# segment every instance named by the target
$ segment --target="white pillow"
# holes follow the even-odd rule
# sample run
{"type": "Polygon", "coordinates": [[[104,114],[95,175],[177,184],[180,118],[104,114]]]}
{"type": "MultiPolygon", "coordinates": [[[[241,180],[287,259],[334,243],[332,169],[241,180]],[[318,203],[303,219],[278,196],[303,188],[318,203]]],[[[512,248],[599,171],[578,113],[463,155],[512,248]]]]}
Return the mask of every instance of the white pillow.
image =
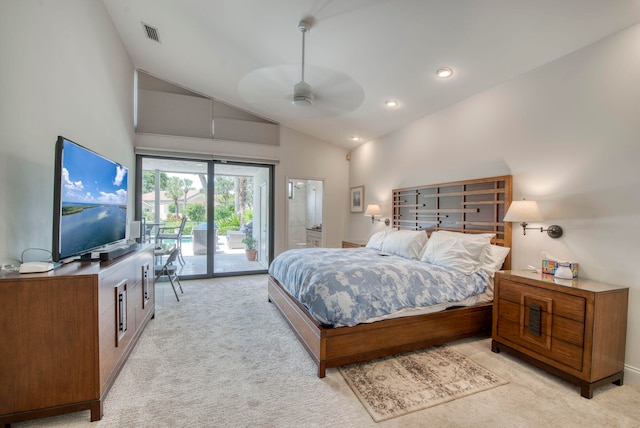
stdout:
{"type": "Polygon", "coordinates": [[[493,277],[494,273],[502,268],[504,261],[509,253],[510,249],[509,247],[505,247],[494,245],[489,245],[483,254],[482,261],[482,269],[486,271],[493,277]]]}
{"type": "Polygon", "coordinates": [[[493,298],[495,272],[501,269],[505,259],[510,251],[510,247],[503,247],[495,245],[489,245],[483,254],[483,261],[481,269],[485,270],[490,276],[485,293],[491,298],[493,298]]]}
{"type": "Polygon", "coordinates": [[[396,232],[396,229],[391,229],[389,230],[381,231],[373,234],[369,239],[366,245],[366,248],[371,248],[377,250],[382,251],[383,242],[389,233],[396,232]]]}
{"type": "Polygon", "coordinates": [[[443,234],[453,236],[465,240],[485,242],[489,243],[497,235],[494,233],[465,233],[449,231],[440,230],[436,233],[443,234]]]}
{"type": "Polygon", "coordinates": [[[428,238],[426,232],[424,231],[399,230],[394,233],[389,233],[384,240],[381,251],[410,259],[418,259],[428,238]]]}
{"type": "Polygon", "coordinates": [[[468,234],[444,231],[435,231],[431,235],[420,258],[423,261],[437,265],[449,267],[460,271],[467,274],[472,274],[481,268],[483,253],[490,243],[495,234],[468,234]]]}

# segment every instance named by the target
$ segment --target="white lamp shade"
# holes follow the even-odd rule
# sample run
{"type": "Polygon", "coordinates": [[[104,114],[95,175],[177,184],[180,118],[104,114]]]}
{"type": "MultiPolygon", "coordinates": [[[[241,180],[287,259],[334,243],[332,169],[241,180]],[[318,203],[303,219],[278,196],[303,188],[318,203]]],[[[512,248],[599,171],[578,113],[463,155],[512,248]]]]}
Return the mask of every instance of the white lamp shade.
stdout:
{"type": "Polygon", "coordinates": [[[535,201],[521,200],[523,201],[513,201],[507,211],[503,220],[507,222],[535,222],[542,221],[543,219],[542,215],[535,201]]]}
{"type": "Polygon", "coordinates": [[[366,210],[364,214],[366,216],[381,216],[381,210],[378,204],[368,204],[366,210]]]}

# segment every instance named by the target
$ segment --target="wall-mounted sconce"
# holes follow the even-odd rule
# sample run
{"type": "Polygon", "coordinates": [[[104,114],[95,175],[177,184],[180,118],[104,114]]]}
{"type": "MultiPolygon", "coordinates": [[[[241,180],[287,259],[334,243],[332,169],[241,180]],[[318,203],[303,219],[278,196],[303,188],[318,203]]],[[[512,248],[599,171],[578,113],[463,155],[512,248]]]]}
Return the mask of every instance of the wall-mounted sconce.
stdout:
{"type": "MultiPolygon", "coordinates": [[[[364,214],[366,216],[371,216],[372,221],[372,225],[375,221],[382,222],[383,220],[379,218],[374,218],[376,217],[380,217],[382,214],[379,205],[375,204],[368,204],[366,210],[364,214]]],[[[391,221],[387,218],[384,219],[384,225],[389,226],[391,221]]]]}
{"type": "MultiPolygon", "coordinates": [[[[534,201],[521,200],[523,201],[513,201],[507,211],[503,220],[506,222],[520,222],[523,228],[523,235],[526,235],[526,229],[538,229],[537,227],[533,228],[527,228],[528,221],[538,222],[544,220],[536,202],[534,201]]],[[[554,238],[558,238],[562,236],[563,232],[562,228],[557,225],[550,225],[547,229],[539,228],[540,232],[546,231],[549,237],[554,238]]]]}

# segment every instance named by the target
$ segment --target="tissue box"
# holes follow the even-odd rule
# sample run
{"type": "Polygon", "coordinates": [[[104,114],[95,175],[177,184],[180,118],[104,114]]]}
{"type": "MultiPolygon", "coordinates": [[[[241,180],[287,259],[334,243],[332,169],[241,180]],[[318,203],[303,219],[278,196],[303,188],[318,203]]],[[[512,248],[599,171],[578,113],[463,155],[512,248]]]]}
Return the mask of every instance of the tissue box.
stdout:
{"type": "MultiPolygon", "coordinates": [[[[558,262],[552,260],[542,259],[542,274],[554,274],[559,266],[558,262]]],[[[573,273],[573,278],[578,278],[578,263],[570,262],[569,266],[573,273]]]]}

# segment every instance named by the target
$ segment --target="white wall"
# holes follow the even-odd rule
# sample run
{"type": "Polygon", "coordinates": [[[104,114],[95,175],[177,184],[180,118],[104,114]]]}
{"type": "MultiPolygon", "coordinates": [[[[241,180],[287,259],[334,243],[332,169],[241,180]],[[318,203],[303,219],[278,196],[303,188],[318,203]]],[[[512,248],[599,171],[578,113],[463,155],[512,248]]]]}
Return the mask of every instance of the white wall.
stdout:
{"type": "Polygon", "coordinates": [[[303,177],[310,179],[323,180],[322,188],[324,200],[322,217],[323,221],[323,246],[328,247],[340,247],[345,232],[345,220],[344,213],[349,211],[348,198],[349,163],[346,159],[347,150],[334,145],[322,142],[309,136],[288,128],[281,127],[280,167],[276,169],[276,254],[284,251],[286,243],[284,238],[285,234],[285,210],[287,198],[287,186],[286,177],[303,177]]]}
{"type": "MultiPolygon", "coordinates": [[[[134,172],[133,137],[133,66],[101,1],[71,0],[44,1],[26,0],[3,0],[0,4],[0,126],[0,249],[0,263],[15,263],[24,249],[32,247],[51,249],[52,239],[54,149],[57,136],[62,135],[128,167],[131,174],[129,181],[129,206],[133,207],[134,172]]],[[[129,210],[129,219],[133,218],[133,210],[129,210]]]]}
{"type": "MultiPolygon", "coordinates": [[[[350,186],[365,185],[365,203],[379,202],[386,216],[391,214],[390,200],[392,188],[508,174],[514,176],[514,199],[525,198],[538,201],[546,221],[542,225],[557,224],[563,227],[565,235],[555,240],[534,230],[523,237],[520,225],[514,225],[513,246],[513,268],[518,269],[530,264],[540,266],[540,251],[580,263],[580,277],[630,286],[626,365],[626,381],[640,386],[640,272],[637,268],[640,237],[640,167],[640,54],[640,25],[638,25],[420,120],[382,138],[365,144],[352,152],[350,186]]],[[[350,238],[367,239],[373,231],[385,226],[374,226],[362,215],[349,215],[350,238]]]]}

